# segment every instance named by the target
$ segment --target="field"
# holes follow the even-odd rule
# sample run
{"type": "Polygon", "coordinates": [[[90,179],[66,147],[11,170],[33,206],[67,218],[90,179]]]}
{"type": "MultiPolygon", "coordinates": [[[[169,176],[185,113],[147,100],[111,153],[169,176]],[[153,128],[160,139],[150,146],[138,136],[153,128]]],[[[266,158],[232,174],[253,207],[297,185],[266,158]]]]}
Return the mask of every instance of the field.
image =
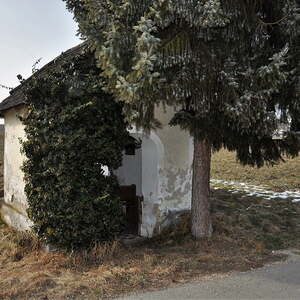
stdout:
{"type": "MultiPolygon", "coordinates": [[[[284,259],[282,255],[274,254],[273,250],[300,247],[300,203],[293,203],[285,199],[265,199],[240,193],[232,193],[225,189],[213,190],[211,196],[214,233],[212,238],[194,242],[189,233],[190,215],[186,214],[181,223],[171,232],[165,232],[160,236],[133,246],[125,246],[119,240],[109,244],[96,245],[91,249],[69,253],[61,252],[45,252],[41,243],[33,234],[17,232],[0,222],[0,299],[56,299],[105,299],[139,290],[151,290],[179,284],[193,280],[204,280],[209,278],[226,276],[233,271],[244,271],[262,266],[266,263],[284,259]]],[[[300,160],[298,159],[277,166],[273,169],[265,168],[260,169],[244,168],[236,164],[233,154],[225,151],[213,155],[213,178],[263,185],[278,191],[300,189],[296,174],[300,174],[300,160]]]]}
{"type": "Polygon", "coordinates": [[[300,190],[300,157],[292,159],[284,159],[286,161],[272,167],[265,166],[259,169],[247,166],[243,166],[236,162],[235,153],[222,150],[221,151],[213,155],[212,164],[212,178],[230,181],[234,181],[263,186],[274,191],[282,192],[287,190],[296,191],[300,190]]]}

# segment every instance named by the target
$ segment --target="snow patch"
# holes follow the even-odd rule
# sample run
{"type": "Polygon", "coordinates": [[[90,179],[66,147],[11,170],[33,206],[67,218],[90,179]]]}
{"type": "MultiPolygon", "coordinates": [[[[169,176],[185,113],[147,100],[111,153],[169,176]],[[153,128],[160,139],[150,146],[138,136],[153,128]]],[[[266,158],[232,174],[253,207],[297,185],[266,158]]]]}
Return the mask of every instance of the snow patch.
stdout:
{"type": "Polygon", "coordinates": [[[222,189],[227,188],[225,189],[233,193],[235,193],[242,192],[246,194],[244,197],[249,196],[254,196],[263,198],[268,199],[291,199],[293,203],[300,202],[300,191],[294,191],[276,192],[268,190],[265,187],[261,186],[257,186],[245,183],[215,179],[211,179],[211,184],[212,188],[217,189],[222,189]]]}

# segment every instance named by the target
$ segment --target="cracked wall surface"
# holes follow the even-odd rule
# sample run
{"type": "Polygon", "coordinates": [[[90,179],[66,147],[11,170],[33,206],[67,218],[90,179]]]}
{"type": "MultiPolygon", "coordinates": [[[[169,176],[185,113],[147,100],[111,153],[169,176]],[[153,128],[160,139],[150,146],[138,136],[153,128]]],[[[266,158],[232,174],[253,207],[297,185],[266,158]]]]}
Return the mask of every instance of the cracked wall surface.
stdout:
{"type": "MultiPolygon", "coordinates": [[[[142,217],[140,229],[141,235],[149,237],[161,232],[164,226],[170,223],[167,218],[172,217],[178,212],[190,209],[191,199],[192,175],[192,166],[193,142],[188,132],[182,130],[177,126],[171,128],[168,124],[174,112],[171,108],[156,108],[156,116],[160,121],[163,126],[147,135],[142,131],[133,129],[131,133],[135,138],[142,140],[142,151],[137,151],[138,157],[137,161],[142,165],[137,168],[130,166],[130,162],[134,163],[133,157],[127,157],[124,165],[128,165],[128,173],[126,168],[119,172],[122,184],[136,184],[138,195],[143,195],[142,210],[142,217]],[[138,176],[132,174],[137,170],[138,176]]],[[[32,224],[26,216],[27,202],[24,190],[25,185],[21,168],[24,158],[20,151],[20,144],[19,139],[25,139],[24,128],[17,116],[26,113],[25,108],[20,106],[9,110],[5,114],[5,138],[4,161],[4,200],[1,206],[1,214],[4,221],[8,224],[22,230],[28,230],[32,224]]]]}
{"type": "Polygon", "coordinates": [[[158,108],[155,114],[162,124],[162,128],[157,130],[156,133],[164,146],[164,152],[163,163],[159,169],[159,185],[160,189],[159,193],[160,207],[159,225],[160,231],[169,224],[168,217],[185,210],[189,210],[191,206],[192,176],[193,144],[192,138],[188,132],[183,130],[178,126],[171,127],[168,124],[171,118],[174,114],[174,110],[168,106],[165,110],[158,108]]]}
{"type": "MultiPolygon", "coordinates": [[[[158,129],[154,130],[147,134],[140,130],[133,129],[131,133],[133,137],[142,139],[142,157],[141,161],[132,159],[132,164],[137,163],[141,164],[142,172],[142,177],[140,181],[142,193],[144,199],[142,205],[142,216],[140,232],[142,236],[150,237],[161,232],[170,223],[168,219],[173,218],[176,213],[190,209],[191,203],[192,171],[192,166],[193,142],[188,132],[181,130],[178,126],[170,127],[169,122],[174,113],[173,109],[167,108],[165,109],[157,108],[156,115],[162,126],[158,129]]],[[[125,157],[124,168],[121,173],[126,174],[126,167],[129,171],[134,168],[125,165],[128,161],[125,157]]]]}
{"type": "Polygon", "coordinates": [[[23,115],[26,111],[24,106],[18,106],[5,112],[5,127],[4,150],[4,200],[1,204],[1,215],[4,222],[21,230],[29,230],[32,224],[28,219],[26,214],[27,204],[26,196],[24,190],[25,184],[23,178],[23,173],[21,169],[25,157],[20,153],[20,139],[24,139],[25,137],[24,127],[18,117],[23,115]]]}

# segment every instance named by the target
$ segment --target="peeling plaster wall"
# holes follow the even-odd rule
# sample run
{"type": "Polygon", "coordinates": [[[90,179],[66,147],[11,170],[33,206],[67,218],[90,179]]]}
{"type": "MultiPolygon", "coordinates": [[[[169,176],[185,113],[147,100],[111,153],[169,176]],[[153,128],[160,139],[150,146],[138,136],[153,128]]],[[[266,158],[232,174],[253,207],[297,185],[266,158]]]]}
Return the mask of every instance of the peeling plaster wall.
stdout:
{"type": "MultiPolygon", "coordinates": [[[[137,195],[142,194],[144,199],[142,206],[142,222],[140,230],[142,236],[150,237],[159,232],[169,223],[169,219],[178,211],[190,209],[192,181],[192,167],[193,141],[189,134],[178,127],[171,127],[167,124],[175,112],[170,108],[164,109],[156,108],[156,116],[163,126],[147,135],[140,131],[133,129],[131,133],[133,137],[142,139],[142,149],[137,151],[137,157],[125,157],[123,170],[118,170],[118,176],[122,184],[137,184],[137,195]]],[[[4,161],[4,201],[1,205],[1,214],[4,221],[10,225],[22,230],[28,230],[32,225],[26,216],[27,203],[24,188],[23,173],[21,169],[24,158],[20,151],[19,139],[25,139],[24,128],[17,116],[25,113],[24,107],[17,107],[5,112],[5,138],[4,161]]]]}
{"type": "Polygon", "coordinates": [[[24,139],[25,137],[24,127],[18,117],[19,115],[23,115],[26,109],[22,106],[18,106],[7,111],[4,116],[5,118],[5,129],[4,152],[4,201],[0,204],[2,218],[7,224],[22,230],[29,230],[32,224],[28,219],[26,214],[27,202],[24,190],[25,185],[21,168],[24,158],[20,151],[20,143],[19,139],[24,139]]]}
{"type": "Polygon", "coordinates": [[[142,139],[142,191],[143,195],[142,212],[142,222],[140,230],[140,233],[142,236],[151,237],[155,231],[158,222],[159,216],[160,205],[159,194],[159,184],[158,173],[160,161],[160,157],[162,156],[161,149],[158,148],[162,145],[158,145],[159,141],[155,140],[153,133],[149,137],[144,136],[142,139]]]}
{"type": "MultiPolygon", "coordinates": [[[[157,107],[156,116],[160,121],[163,126],[147,135],[140,131],[132,130],[131,135],[142,140],[142,192],[144,199],[142,206],[142,222],[140,232],[142,236],[150,237],[160,232],[166,226],[170,223],[169,220],[179,211],[190,209],[191,203],[192,173],[193,141],[188,132],[182,130],[177,126],[171,128],[168,124],[175,111],[168,107],[166,111],[157,107]]],[[[126,168],[123,171],[126,177],[126,168]]]]}
{"type": "Polygon", "coordinates": [[[159,171],[159,192],[160,214],[158,223],[158,231],[161,231],[169,222],[168,218],[171,218],[174,214],[176,212],[190,209],[191,205],[192,177],[193,145],[193,140],[189,133],[180,129],[178,125],[173,127],[167,125],[174,114],[174,110],[168,106],[165,111],[158,107],[156,111],[156,116],[163,125],[161,129],[156,130],[156,133],[164,146],[164,153],[163,162],[160,166],[159,171]]]}

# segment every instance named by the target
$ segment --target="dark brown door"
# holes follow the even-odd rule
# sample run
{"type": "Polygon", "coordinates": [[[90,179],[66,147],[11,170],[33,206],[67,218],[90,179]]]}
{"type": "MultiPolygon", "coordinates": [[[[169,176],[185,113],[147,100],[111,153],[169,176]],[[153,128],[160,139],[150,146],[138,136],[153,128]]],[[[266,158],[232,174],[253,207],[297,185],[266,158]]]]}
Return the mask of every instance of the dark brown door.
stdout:
{"type": "Polygon", "coordinates": [[[136,186],[134,185],[130,185],[128,186],[121,186],[120,189],[120,197],[122,202],[125,207],[126,221],[126,232],[129,233],[134,234],[138,234],[139,230],[140,217],[140,201],[136,194],[136,186]]]}

